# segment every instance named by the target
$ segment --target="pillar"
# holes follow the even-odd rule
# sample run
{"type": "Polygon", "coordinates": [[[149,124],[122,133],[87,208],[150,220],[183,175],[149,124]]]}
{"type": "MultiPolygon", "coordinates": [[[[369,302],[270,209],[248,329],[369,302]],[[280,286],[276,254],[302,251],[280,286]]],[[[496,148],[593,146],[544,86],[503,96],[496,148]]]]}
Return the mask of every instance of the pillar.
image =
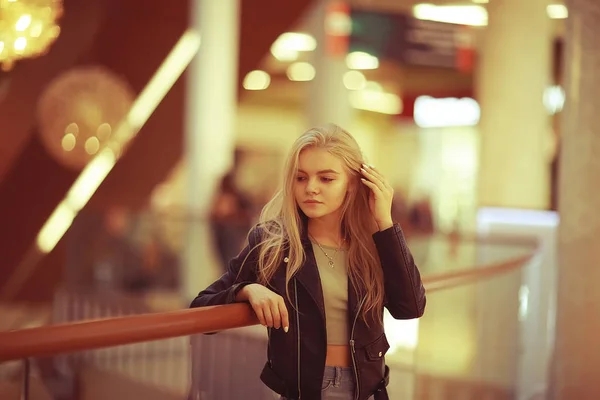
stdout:
{"type": "Polygon", "coordinates": [[[597,378],[600,367],[600,345],[597,338],[600,327],[600,293],[597,288],[600,277],[600,247],[597,242],[600,235],[600,214],[598,210],[598,184],[600,180],[600,119],[597,114],[600,107],[600,76],[597,71],[600,64],[600,47],[598,40],[600,33],[600,4],[595,0],[567,0],[569,15],[567,20],[565,61],[566,73],[564,81],[567,97],[562,117],[561,150],[558,199],[560,218],[558,246],[559,258],[556,332],[554,358],[551,376],[551,388],[549,400],[600,399],[600,385],[597,378]]]}
{"type": "MultiPolygon", "coordinates": [[[[533,219],[534,210],[546,210],[550,203],[550,169],[553,147],[552,120],[543,103],[544,90],[552,83],[552,42],[555,24],[548,16],[546,8],[550,0],[504,0],[488,2],[488,25],[482,32],[476,81],[476,95],[481,107],[479,164],[477,202],[479,207],[491,207],[528,209],[520,214],[533,219]]],[[[478,350],[476,357],[477,375],[480,380],[497,383],[514,390],[515,399],[530,399],[535,392],[547,384],[548,346],[544,342],[549,338],[542,334],[535,338],[534,333],[545,332],[549,300],[555,294],[550,286],[540,288],[541,282],[552,281],[553,273],[552,265],[532,262],[522,268],[520,274],[497,278],[493,285],[496,300],[504,296],[504,307],[501,302],[490,303],[491,294],[482,284],[477,294],[480,298],[477,302],[478,350]],[[529,304],[528,315],[518,315],[525,304],[529,304]]],[[[518,222],[510,222],[505,218],[496,227],[498,234],[517,234],[524,231],[524,216],[518,222]]],[[[482,261],[493,250],[481,249],[479,256],[482,261]]]]}
{"type": "Polygon", "coordinates": [[[337,29],[339,34],[343,27],[342,15],[338,14],[338,16],[332,15],[331,6],[335,2],[331,0],[317,0],[309,18],[309,32],[314,35],[318,46],[312,54],[312,62],[316,72],[315,77],[310,83],[307,110],[307,120],[309,126],[319,126],[329,123],[334,123],[346,129],[350,129],[353,111],[349,102],[348,89],[344,86],[343,79],[344,73],[348,71],[345,59],[346,53],[342,51],[332,51],[329,43],[328,26],[330,34],[332,29],[337,29]]]}
{"type": "Polygon", "coordinates": [[[191,5],[191,25],[200,31],[202,40],[199,52],[188,69],[187,82],[185,153],[188,175],[187,211],[195,217],[188,219],[188,231],[182,273],[183,292],[188,298],[196,295],[198,291],[206,286],[215,278],[216,270],[209,268],[212,251],[210,233],[207,219],[214,192],[220,178],[231,166],[233,157],[237,104],[240,7],[239,0],[192,0],[191,5]]]}
{"type": "Polygon", "coordinates": [[[553,25],[546,12],[547,0],[501,0],[488,3],[489,24],[482,33],[483,41],[479,47],[480,53],[477,82],[477,95],[482,111],[480,126],[481,141],[478,186],[478,202],[480,206],[492,206],[534,209],[547,209],[550,201],[551,121],[543,103],[543,92],[550,82],[551,72],[551,44],[553,25]]]}

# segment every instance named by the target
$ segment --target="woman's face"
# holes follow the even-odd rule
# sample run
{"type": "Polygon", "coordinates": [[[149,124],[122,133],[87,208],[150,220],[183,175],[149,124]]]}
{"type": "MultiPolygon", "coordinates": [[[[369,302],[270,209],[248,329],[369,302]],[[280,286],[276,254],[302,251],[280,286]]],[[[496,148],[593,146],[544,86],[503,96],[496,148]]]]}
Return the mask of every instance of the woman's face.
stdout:
{"type": "Polygon", "coordinates": [[[349,188],[349,176],[342,160],[322,148],[306,148],[300,152],[298,168],[294,184],[294,193],[296,201],[301,210],[310,218],[319,218],[339,212],[349,188]]]}

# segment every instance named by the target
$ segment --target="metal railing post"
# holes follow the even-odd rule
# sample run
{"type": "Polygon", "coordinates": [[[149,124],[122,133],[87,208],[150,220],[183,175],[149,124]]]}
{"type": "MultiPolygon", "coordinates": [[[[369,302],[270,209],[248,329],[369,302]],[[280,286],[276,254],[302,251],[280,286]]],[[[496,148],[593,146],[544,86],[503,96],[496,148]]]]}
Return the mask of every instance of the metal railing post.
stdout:
{"type": "Polygon", "coordinates": [[[29,385],[30,373],[30,362],[29,358],[25,358],[24,360],[23,358],[23,368],[22,387],[20,400],[29,400],[29,391],[30,383],[29,385]]]}

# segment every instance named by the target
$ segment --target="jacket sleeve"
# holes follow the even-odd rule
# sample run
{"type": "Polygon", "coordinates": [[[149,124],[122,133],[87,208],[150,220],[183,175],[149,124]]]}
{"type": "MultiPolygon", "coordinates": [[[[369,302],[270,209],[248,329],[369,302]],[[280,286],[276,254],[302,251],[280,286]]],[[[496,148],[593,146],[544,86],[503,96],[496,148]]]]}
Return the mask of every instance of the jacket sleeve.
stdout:
{"type": "Polygon", "coordinates": [[[376,232],[373,237],[381,261],[384,277],[385,299],[385,306],[393,317],[397,319],[411,319],[421,317],[424,313],[426,302],[425,290],[421,278],[420,273],[408,248],[403,233],[399,224],[394,224],[393,226],[383,231],[376,232]]]}
{"type": "Polygon", "coordinates": [[[222,305],[234,303],[237,294],[246,285],[257,282],[257,276],[256,272],[261,234],[259,228],[254,228],[249,235],[248,245],[234,258],[229,263],[227,271],[216,281],[207,288],[201,291],[191,303],[190,308],[218,305],[222,305]]]}

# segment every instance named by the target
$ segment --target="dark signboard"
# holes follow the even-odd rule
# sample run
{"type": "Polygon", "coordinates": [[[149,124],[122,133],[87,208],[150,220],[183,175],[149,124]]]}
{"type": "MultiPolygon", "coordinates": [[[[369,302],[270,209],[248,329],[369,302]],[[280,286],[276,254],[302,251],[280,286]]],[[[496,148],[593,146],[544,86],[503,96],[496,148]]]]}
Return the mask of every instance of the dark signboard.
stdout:
{"type": "Polygon", "coordinates": [[[471,28],[461,25],[419,20],[408,15],[400,14],[393,14],[360,10],[352,10],[352,32],[350,38],[350,51],[363,51],[380,58],[394,60],[405,65],[422,66],[468,70],[472,68],[473,56],[471,28]]]}

